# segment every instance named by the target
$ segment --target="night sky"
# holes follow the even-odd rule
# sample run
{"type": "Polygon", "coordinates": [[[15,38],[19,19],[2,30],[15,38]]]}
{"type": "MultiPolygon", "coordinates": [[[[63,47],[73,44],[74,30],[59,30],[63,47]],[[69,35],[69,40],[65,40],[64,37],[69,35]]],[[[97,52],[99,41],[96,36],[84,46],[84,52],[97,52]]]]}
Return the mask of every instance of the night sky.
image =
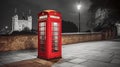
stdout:
{"type": "MultiPolygon", "coordinates": [[[[63,20],[70,21],[76,24],[77,26],[78,22],[78,12],[76,6],[78,4],[79,0],[1,0],[0,5],[0,29],[6,26],[7,24],[9,27],[9,29],[11,29],[12,17],[13,15],[14,17],[15,13],[14,11],[16,7],[17,9],[17,14],[21,17],[19,17],[21,20],[22,14],[24,11],[25,15],[28,15],[29,8],[31,10],[31,14],[33,17],[33,28],[37,29],[37,14],[41,11],[47,9],[53,9],[58,11],[61,12],[63,20]]],[[[80,11],[81,13],[81,30],[84,31],[88,30],[87,25],[86,27],[86,22],[87,22],[89,17],[88,10],[90,6],[92,3],[88,0],[81,0],[81,4],[82,6],[80,11]]]]}

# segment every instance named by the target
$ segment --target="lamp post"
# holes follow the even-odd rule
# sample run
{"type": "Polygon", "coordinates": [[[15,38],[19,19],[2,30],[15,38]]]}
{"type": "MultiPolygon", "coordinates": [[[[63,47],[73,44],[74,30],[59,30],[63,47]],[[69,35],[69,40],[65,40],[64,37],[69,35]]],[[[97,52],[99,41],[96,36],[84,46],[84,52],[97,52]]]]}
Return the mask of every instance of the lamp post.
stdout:
{"type": "Polygon", "coordinates": [[[81,6],[80,2],[77,6],[77,8],[79,15],[78,13],[79,17],[79,21],[78,28],[78,32],[80,32],[80,10],[81,6]]]}

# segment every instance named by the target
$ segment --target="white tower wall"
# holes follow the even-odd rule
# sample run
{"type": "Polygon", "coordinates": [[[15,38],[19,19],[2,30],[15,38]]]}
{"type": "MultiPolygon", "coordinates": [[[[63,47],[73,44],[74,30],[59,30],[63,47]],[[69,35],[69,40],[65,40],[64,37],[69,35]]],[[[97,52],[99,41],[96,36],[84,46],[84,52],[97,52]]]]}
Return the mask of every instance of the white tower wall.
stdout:
{"type": "Polygon", "coordinates": [[[12,17],[12,29],[11,33],[14,31],[19,31],[19,32],[24,30],[26,27],[30,29],[28,30],[32,30],[32,16],[28,16],[26,21],[26,19],[24,19],[19,20],[18,18],[18,15],[16,13],[16,15],[12,17]]]}
{"type": "Polygon", "coordinates": [[[117,28],[117,35],[120,36],[120,24],[116,24],[117,28]]]}
{"type": "Polygon", "coordinates": [[[12,19],[12,25],[13,31],[17,31],[18,29],[18,15],[15,15],[12,19]]]}
{"type": "Polygon", "coordinates": [[[32,16],[28,16],[28,26],[31,31],[32,29],[32,16]]]}

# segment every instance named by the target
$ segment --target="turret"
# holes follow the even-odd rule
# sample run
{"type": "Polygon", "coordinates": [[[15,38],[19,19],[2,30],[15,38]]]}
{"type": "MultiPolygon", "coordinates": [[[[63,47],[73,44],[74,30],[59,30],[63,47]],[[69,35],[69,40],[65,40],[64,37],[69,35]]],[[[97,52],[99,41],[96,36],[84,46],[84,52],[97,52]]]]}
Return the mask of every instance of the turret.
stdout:
{"type": "Polygon", "coordinates": [[[29,14],[28,19],[29,29],[32,30],[32,16],[30,16],[31,12],[31,10],[29,10],[29,14]]]}
{"type": "Polygon", "coordinates": [[[12,17],[12,25],[13,31],[17,31],[18,29],[18,15],[16,13],[16,15],[12,17]]]}

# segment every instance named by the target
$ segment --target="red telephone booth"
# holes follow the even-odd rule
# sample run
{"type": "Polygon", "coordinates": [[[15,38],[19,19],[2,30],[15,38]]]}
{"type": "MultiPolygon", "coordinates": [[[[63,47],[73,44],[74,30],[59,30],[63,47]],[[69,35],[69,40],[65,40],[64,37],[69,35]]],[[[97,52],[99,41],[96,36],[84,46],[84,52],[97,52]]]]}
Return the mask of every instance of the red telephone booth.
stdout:
{"type": "Polygon", "coordinates": [[[62,48],[61,37],[62,30],[61,25],[62,25],[61,21],[62,23],[61,19],[62,21],[61,15],[60,13],[54,10],[45,10],[41,12],[38,14],[38,58],[50,59],[55,58],[60,58],[62,53],[62,51],[61,46],[62,48]]]}

